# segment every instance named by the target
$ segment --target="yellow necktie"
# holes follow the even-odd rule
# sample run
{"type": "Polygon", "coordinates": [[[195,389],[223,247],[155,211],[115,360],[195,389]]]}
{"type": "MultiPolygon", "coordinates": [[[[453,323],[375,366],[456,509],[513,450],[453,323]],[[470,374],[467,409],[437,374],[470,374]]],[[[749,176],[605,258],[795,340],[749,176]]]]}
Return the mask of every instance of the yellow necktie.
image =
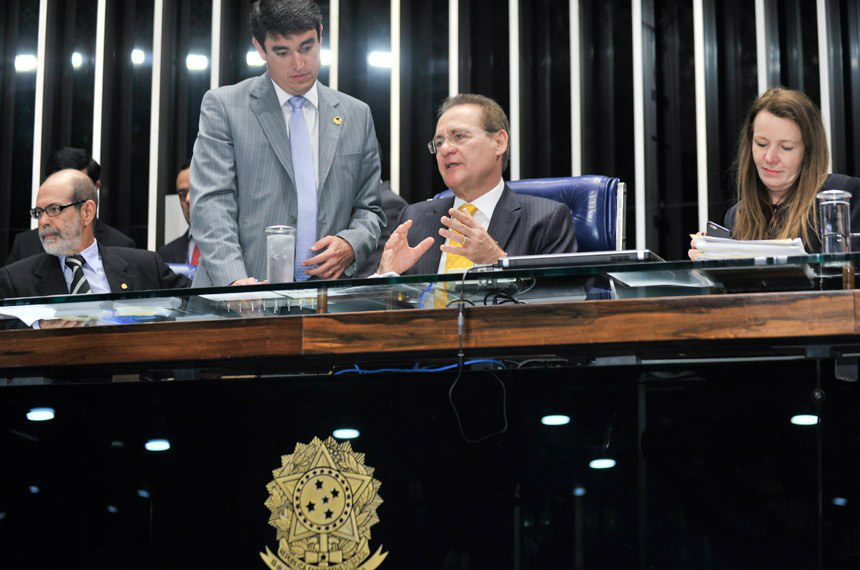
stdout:
{"type": "MultiPolygon", "coordinates": [[[[460,255],[448,253],[446,259],[445,269],[444,273],[448,273],[465,270],[473,266],[472,261],[460,255]]],[[[473,204],[465,203],[458,208],[460,211],[465,213],[471,217],[473,217],[477,209],[473,204]]],[[[462,243],[450,239],[448,245],[451,247],[463,247],[462,243]]]]}

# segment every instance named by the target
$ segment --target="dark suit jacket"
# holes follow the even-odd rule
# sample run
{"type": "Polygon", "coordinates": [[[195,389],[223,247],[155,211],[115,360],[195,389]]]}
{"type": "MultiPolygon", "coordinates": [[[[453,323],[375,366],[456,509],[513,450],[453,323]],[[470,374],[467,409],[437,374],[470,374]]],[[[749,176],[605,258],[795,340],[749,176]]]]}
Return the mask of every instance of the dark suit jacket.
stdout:
{"type": "MultiPolygon", "coordinates": [[[[37,229],[33,229],[16,234],[13,243],[12,248],[5,263],[7,265],[28,257],[44,252],[37,229]]],[[[102,245],[114,247],[123,247],[134,248],[135,244],[132,239],[96,218],[94,226],[94,238],[102,245]]]]}
{"type": "Polygon", "coordinates": [[[185,264],[188,263],[188,247],[190,230],[179,237],[158,249],[157,252],[164,262],[169,263],[185,264]]]}
{"type": "MultiPolygon", "coordinates": [[[[850,221],[852,233],[860,231],[860,178],[839,174],[829,174],[819,191],[835,189],[847,191],[851,194],[850,221]]],[[[725,215],[724,224],[727,229],[733,230],[735,222],[738,204],[734,204],[725,215]]],[[[807,248],[810,253],[817,253],[821,251],[821,246],[820,237],[816,235],[810,235],[810,243],[807,248]]],[[[817,216],[817,209],[810,215],[817,216]]]]}
{"type": "MultiPolygon", "coordinates": [[[[130,248],[108,247],[99,244],[99,248],[108,282],[113,292],[190,287],[191,281],[186,277],[173,273],[164,263],[158,255],[150,251],[130,248]]],[[[10,265],[0,268],[0,298],[27,297],[69,294],[58,257],[45,253],[27,258],[10,265]]]]}
{"type": "Polygon", "coordinates": [[[377,243],[377,247],[370,255],[367,262],[358,270],[357,275],[363,277],[374,274],[379,264],[384,247],[393,232],[397,227],[397,223],[403,210],[408,204],[405,199],[392,191],[388,181],[383,181],[380,191],[381,204],[387,220],[377,243]]]}
{"type": "MultiPolygon", "coordinates": [[[[509,256],[576,252],[577,247],[571,212],[565,204],[544,198],[515,193],[506,186],[495,209],[487,232],[509,256]]],[[[402,213],[398,225],[409,219],[413,219],[413,225],[409,232],[408,240],[412,248],[428,236],[434,237],[435,243],[406,274],[436,274],[442,253],[440,249],[446,239],[438,234],[442,224],[440,220],[453,207],[454,197],[446,199],[431,200],[407,206],[402,213]]]]}

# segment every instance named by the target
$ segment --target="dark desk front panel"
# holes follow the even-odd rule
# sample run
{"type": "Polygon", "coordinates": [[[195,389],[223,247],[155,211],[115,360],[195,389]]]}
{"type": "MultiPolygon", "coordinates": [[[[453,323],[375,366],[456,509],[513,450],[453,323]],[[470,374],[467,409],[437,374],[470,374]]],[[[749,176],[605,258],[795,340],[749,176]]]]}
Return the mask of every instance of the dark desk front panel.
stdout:
{"type": "Polygon", "coordinates": [[[211,381],[13,386],[1,390],[0,568],[266,568],[258,553],[278,545],[265,503],[273,473],[297,444],[328,437],[336,427],[355,427],[361,435],[351,443],[380,481],[379,523],[371,527],[370,549],[389,552],[382,569],[647,568],[817,568],[820,544],[824,568],[857,568],[860,556],[860,386],[833,378],[833,361],[821,361],[821,426],[795,426],[789,420],[798,413],[817,413],[818,361],[802,359],[766,362],[573,368],[532,362],[519,369],[465,372],[452,394],[467,437],[476,439],[508,426],[504,433],[474,444],[464,442],[448,394],[457,371],[368,375],[296,376],[211,381]],[[29,408],[48,405],[56,410],[55,420],[39,423],[25,420],[29,408]],[[168,437],[172,448],[163,452],[144,451],[145,440],[168,437]],[[571,416],[569,425],[542,426],[540,417],[554,413],[571,416]],[[595,471],[588,463],[601,455],[617,460],[614,468],[595,471]]]}

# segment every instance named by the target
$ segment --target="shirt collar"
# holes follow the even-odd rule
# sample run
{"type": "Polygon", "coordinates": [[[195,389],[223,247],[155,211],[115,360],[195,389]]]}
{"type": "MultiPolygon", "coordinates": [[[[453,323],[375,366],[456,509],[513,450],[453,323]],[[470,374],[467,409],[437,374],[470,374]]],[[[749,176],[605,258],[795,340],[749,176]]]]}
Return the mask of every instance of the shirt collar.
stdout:
{"type": "MultiPolygon", "coordinates": [[[[94,239],[91,245],[78,254],[84,258],[86,264],[92,267],[97,267],[100,263],[100,256],[98,248],[98,243],[96,239],[94,239]]],[[[63,255],[59,257],[61,266],[65,267],[65,261],[67,256],[63,255]]]]}
{"type": "MultiPolygon", "coordinates": [[[[303,96],[315,109],[318,108],[318,104],[319,96],[317,87],[318,83],[316,81],[312,86],[303,96]]],[[[292,96],[281,88],[272,78],[271,80],[273,85],[280,105],[282,109],[292,96]]]]}
{"type": "MultiPolygon", "coordinates": [[[[490,220],[491,219],[505,186],[503,179],[500,178],[498,184],[492,189],[473,201],[471,203],[490,220]]],[[[467,202],[456,196],[453,206],[456,209],[467,202]]]]}

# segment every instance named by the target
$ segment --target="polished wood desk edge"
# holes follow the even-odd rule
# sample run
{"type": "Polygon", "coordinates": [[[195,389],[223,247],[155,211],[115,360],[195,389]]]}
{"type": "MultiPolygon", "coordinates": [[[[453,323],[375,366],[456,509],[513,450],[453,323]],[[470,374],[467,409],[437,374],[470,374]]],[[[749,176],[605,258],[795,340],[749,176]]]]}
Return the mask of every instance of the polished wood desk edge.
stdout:
{"type": "MultiPolygon", "coordinates": [[[[189,361],[201,362],[264,357],[313,357],[446,351],[458,348],[457,308],[434,310],[406,310],[209,321],[194,321],[38,331],[0,331],[0,368],[189,361]]],[[[464,347],[483,350],[520,348],[528,350],[557,347],[697,341],[733,341],[794,338],[843,337],[860,334],[858,291],[830,291],[651,298],[524,305],[508,305],[466,308],[464,347]]]]}

